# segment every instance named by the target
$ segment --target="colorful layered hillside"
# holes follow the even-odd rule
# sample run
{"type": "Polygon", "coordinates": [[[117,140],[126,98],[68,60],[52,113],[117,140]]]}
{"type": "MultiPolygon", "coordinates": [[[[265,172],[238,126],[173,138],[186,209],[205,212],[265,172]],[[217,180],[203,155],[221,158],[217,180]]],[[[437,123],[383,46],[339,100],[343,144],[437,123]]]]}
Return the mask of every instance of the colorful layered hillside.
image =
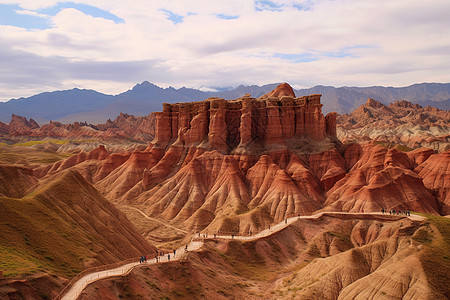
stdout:
{"type": "Polygon", "coordinates": [[[151,216],[169,221],[190,230],[216,230],[241,232],[256,231],[292,216],[310,214],[318,210],[359,212],[363,211],[378,211],[382,209],[411,210],[436,214],[447,214],[447,194],[448,156],[444,153],[436,154],[432,149],[420,149],[406,153],[385,147],[376,143],[343,145],[334,140],[332,121],[320,113],[320,104],[314,101],[308,105],[308,101],[316,97],[291,98],[290,90],[284,84],[275,91],[258,99],[247,97],[231,101],[212,99],[203,102],[165,106],[165,112],[157,113],[156,139],[145,150],[121,154],[112,154],[105,148],[99,148],[89,153],[81,153],[64,161],[36,169],[36,173],[41,178],[68,168],[78,170],[108,199],[114,202],[136,206],[151,216]],[[311,110],[319,110],[317,123],[298,122],[310,118],[301,116],[311,110]],[[291,111],[293,118],[290,123],[281,125],[283,112],[291,111]],[[304,105],[283,106],[287,101],[292,104],[305,99],[304,105]],[[251,113],[246,116],[241,105],[246,106],[251,113]],[[436,158],[440,159],[439,163],[428,163],[436,158]],[[282,96],[277,100],[272,96],[277,94],[282,96]],[[223,114],[224,118],[216,118],[217,114],[223,114]],[[277,112],[269,118],[271,110],[277,112]],[[218,102],[222,108],[215,108],[218,102]],[[264,121],[260,121],[256,116],[260,116],[264,121]]]}
{"type": "Polygon", "coordinates": [[[0,122],[0,141],[4,141],[10,143],[16,141],[42,139],[48,137],[67,139],[79,139],[92,138],[104,140],[121,139],[129,141],[151,141],[154,137],[154,114],[141,117],[120,113],[114,121],[108,119],[106,123],[93,125],[85,122],[75,122],[72,124],[65,124],[51,121],[47,124],[40,126],[32,119],[28,120],[24,117],[12,115],[11,122],[7,124],[0,122]]]}
{"type": "Polygon", "coordinates": [[[44,294],[53,294],[61,284],[63,278],[69,278],[86,268],[116,262],[141,255],[154,253],[155,249],[137,231],[124,214],[108,201],[76,171],[70,170],[62,172],[39,183],[32,170],[10,166],[0,165],[0,245],[0,268],[6,279],[0,281],[0,298],[13,299],[23,298],[38,299],[44,294]],[[2,288],[6,285],[14,288],[6,291],[2,288]],[[33,284],[27,281],[33,279],[33,284]]]}
{"type": "Polygon", "coordinates": [[[445,151],[450,149],[450,111],[446,110],[442,110],[429,106],[425,107],[405,101],[399,101],[385,105],[373,99],[369,98],[366,103],[351,113],[343,115],[339,115],[337,119],[339,139],[344,142],[349,141],[354,141],[358,142],[372,140],[383,142],[390,144],[399,144],[414,149],[422,147],[431,148],[438,151],[445,151]]]}
{"type": "Polygon", "coordinates": [[[245,242],[234,240],[211,240],[206,242],[203,251],[190,253],[187,260],[136,269],[126,276],[94,282],[79,299],[94,300],[100,297],[111,299],[128,297],[133,298],[244,299],[447,299],[449,294],[448,258],[450,247],[448,239],[450,220],[443,217],[436,217],[430,221],[424,222],[386,216],[340,216],[326,215],[318,219],[300,220],[283,230],[267,237],[245,242]]]}

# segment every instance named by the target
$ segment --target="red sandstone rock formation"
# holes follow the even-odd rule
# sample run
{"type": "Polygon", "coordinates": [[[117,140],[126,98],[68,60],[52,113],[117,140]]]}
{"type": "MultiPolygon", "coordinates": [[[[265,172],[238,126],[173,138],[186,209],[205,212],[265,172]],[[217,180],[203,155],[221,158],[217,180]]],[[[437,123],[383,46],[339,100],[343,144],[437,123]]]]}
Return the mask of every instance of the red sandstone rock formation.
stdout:
{"type": "Polygon", "coordinates": [[[284,96],[295,98],[295,94],[291,86],[287,83],[281,83],[283,84],[279,84],[276,89],[266,94],[261,97],[262,99],[273,98],[280,98],[284,96]]]}
{"type": "Polygon", "coordinates": [[[78,170],[89,180],[109,199],[115,202],[126,202],[138,205],[150,215],[180,223],[190,229],[198,230],[207,227],[209,231],[232,227],[235,231],[258,230],[272,222],[279,222],[285,218],[299,214],[310,214],[319,209],[351,211],[379,211],[383,208],[420,211],[431,213],[448,213],[448,172],[445,168],[449,162],[449,153],[436,154],[431,150],[421,149],[407,153],[373,144],[347,146],[342,152],[332,148],[324,152],[315,154],[298,154],[287,148],[271,151],[261,156],[254,154],[237,154],[225,155],[216,150],[211,151],[200,147],[188,147],[173,144],[167,150],[151,147],[144,151],[135,151],[131,155],[109,154],[102,147],[88,153],[81,153],[47,167],[34,170],[40,177],[68,168],[78,170]]]}
{"type": "Polygon", "coordinates": [[[228,101],[217,98],[210,98],[204,101],[191,103],[163,104],[163,112],[156,113],[155,138],[153,142],[156,146],[164,148],[169,144],[175,142],[188,146],[197,145],[205,141],[209,142],[209,148],[217,150],[225,154],[238,147],[248,147],[251,143],[269,146],[275,144],[283,144],[288,140],[294,137],[299,137],[317,140],[322,140],[328,137],[332,139],[336,139],[336,114],[330,114],[325,118],[321,112],[320,95],[303,96],[297,99],[292,89],[288,84],[282,83],[275,90],[258,99],[252,98],[248,95],[238,99],[228,101]]]}
{"type": "Polygon", "coordinates": [[[368,211],[378,211],[382,208],[422,211],[426,211],[434,213],[440,213],[439,203],[433,195],[431,190],[425,186],[420,176],[412,170],[414,163],[410,160],[406,154],[390,148],[390,150],[378,145],[369,144],[362,147],[359,157],[356,162],[346,175],[340,180],[328,191],[325,206],[327,210],[359,211],[363,210],[368,211]]]}
{"type": "Polygon", "coordinates": [[[32,119],[31,118],[28,120],[24,117],[19,116],[12,114],[11,120],[9,125],[11,129],[18,131],[28,130],[32,129],[39,128],[39,125],[32,119]]]}
{"type": "MultiPolygon", "coordinates": [[[[164,105],[163,112],[156,113],[155,141],[144,151],[135,151],[129,155],[112,155],[100,148],[88,154],[82,153],[51,165],[45,170],[36,169],[36,173],[40,176],[67,168],[86,168],[85,176],[111,201],[137,204],[150,215],[177,222],[190,229],[201,229],[218,230],[222,228],[233,228],[238,231],[259,229],[269,224],[297,214],[309,214],[319,209],[354,211],[379,211],[383,208],[390,209],[408,209],[432,213],[441,213],[447,200],[445,172],[439,168],[438,160],[433,162],[434,151],[421,149],[408,153],[386,148],[374,143],[335,148],[325,137],[334,137],[335,113],[324,117],[321,112],[320,95],[315,95],[295,98],[284,95],[280,98],[271,97],[254,99],[248,96],[230,101],[214,98],[201,102],[164,105]],[[293,141],[311,143],[301,151],[293,141]]],[[[369,106],[384,107],[370,100],[369,106]]],[[[446,161],[446,156],[439,156],[440,160],[446,161]]]]}
{"type": "Polygon", "coordinates": [[[432,155],[426,160],[418,166],[415,170],[423,179],[423,184],[428,188],[438,193],[441,204],[441,214],[446,215],[450,215],[450,151],[448,151],[443,153],[432,155]]]}

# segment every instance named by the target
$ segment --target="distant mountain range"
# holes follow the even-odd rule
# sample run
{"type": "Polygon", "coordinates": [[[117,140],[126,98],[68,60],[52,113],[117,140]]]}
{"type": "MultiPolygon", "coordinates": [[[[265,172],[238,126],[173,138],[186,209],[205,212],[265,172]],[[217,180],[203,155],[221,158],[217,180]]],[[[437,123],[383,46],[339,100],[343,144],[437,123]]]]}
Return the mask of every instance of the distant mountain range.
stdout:
{"type": "MultiPolygon", "coordinates": [[[[51,120],[66,123],[71,123],[77,121],[92,123],[101,123],[114,118],[121,112],[141,116],[147,115],[154,111],[161,111],[163,102],[173,103],[177,102],[200,101],[213,96],[228,99],[238,98],[248,93],[257,98],[274,89],[278,83],[261,86],[254,85],[248,86],[242,86],[228,90],[221,90],[217,92],[206,92],[196,89],[184,88],[176,89],[172,87],[162,88],[145,81],[125,92],[117,95],[106,95],[93,90],[88,90],[75,88],[70,90],[43,93],[26,98],[13,99],[9,101],[0,103],[0,122],[9,122],[12,114],[33,118],[39,123],[45,123],[51,120]]],[[[349,113],[366,102],[369,97],[386,104],[399,100],[405,100],[424,106],[430,105],[441,109],[450,110],[450,83],[422,83],[400,88],[378,86],[370,87],[337,87],[319,85],[308,89],[294,90],[297,96],[316,94],[322,94],[323,113],[335,111],[341,114],[349,113]]]]}

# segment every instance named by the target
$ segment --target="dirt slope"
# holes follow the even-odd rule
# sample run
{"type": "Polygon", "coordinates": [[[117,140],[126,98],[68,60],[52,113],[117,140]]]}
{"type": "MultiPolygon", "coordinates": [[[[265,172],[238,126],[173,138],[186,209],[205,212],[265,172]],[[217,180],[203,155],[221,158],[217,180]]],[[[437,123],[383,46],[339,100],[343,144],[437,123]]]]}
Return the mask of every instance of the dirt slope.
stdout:
{"type": "Polygon", "coordinates": [[[207,242],[201,252],[190,253],[187,261],[155,265],[137,269],[127,276],[96,282],[87,288],[80,299],[95,299],[101,295],[108,299],[123,297],[131,299],[143,298],[200,299],[226,299],[233,298],[256,299],[376,299],[445,299],[449,292],[445,282],[449,282],[448,238],[443,239],[448,232],[449,221],[439,216],[438,221],[412,221],[407,219],[387,216],[382,217],[362,216],[325,216],[317,220],[300,220],[282,231],[256,241],[246,242],[220,240],[207,242]],[[430,253],[439,254],[440,260],[434,268],[434,273],[439,274],[440,282],[428,271],[430,253]]]}
{"type": "Polygon", "coordinates": [[[223,230],[240,232],[257,231],[292,216],[310,214],[317,210],[338,211],[378,211],[382,209],[410,210],[438,214],[448,214],[448,193],[447,180],[450,157],[447,152],[437,153],[430,149],[418,149],[414,151],[404,152],[374,143],[369,143],[362,145],[352,144],[330,149],[319,153],[302,153],[286,148],[260,154],[224,154],[198,147],[184,147],[174,144],[166,150],[149,146],[145,151],[135,151],[130,154],[111,154],[103,146],[86,153],[81,153],[59,162],[34,170],[40,177],[58,173],[68,168],[79,172],[111,201],[138,207],[146,213],[191,230],[223,230]]]}
{"type": "MultiPolygon", "coordinates": [[[[16,288],[3,290],[0,286],[0,298],[4,299],[20,297],[21,293],[32,293],[25,297],[38,297],[42,285],[31,283],[27,280],[49,281],[49,286],[60,285],[63,277],[69,278],[88,267],[111,263],[148,253],[154,253],[154,248],[137,231],[124,215],[109,202],[77,172],[68,170],[42,182],[31,192],[21,197],[0,197],[0,260],[2,273],[9,281],[0,285],[16,286],[16,288]],[[14,278],[25,279],[21,281],[14,281],[14,278]],[[31,284],[31,291],[27,290],[31,284]],[[51,277],[45,274],[56,276],[51,277]]],[[[21,180],[25,174],[31,182],[36,182],[36,178],[31,175],[33,171],[10,167],[1,167],[2,180],[10,185],[15,184],[20,192],[21,180]],[[6,175],[4,170],[8,170],[6,175]]],[[[51,291],[54,297],[56,289],[51,291]]],[[[2,190],[6,189],[2,184],[2,190]]]]}

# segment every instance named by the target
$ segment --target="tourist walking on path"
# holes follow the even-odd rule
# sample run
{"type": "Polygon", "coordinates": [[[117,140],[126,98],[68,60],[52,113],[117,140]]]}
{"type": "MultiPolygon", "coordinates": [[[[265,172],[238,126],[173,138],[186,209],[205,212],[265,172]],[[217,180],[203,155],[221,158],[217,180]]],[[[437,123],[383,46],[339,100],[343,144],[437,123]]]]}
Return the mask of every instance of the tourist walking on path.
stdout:
{"type": "Polygon", "coordinates": [[[173,255],[175,258],[176,253],[176,249],[174,249],[173,251],[173,255]]]}
{"type": "Polygon", "coordinates": [[[170,254],[168,254],[168,261],[170,261],[170,254]]]}

